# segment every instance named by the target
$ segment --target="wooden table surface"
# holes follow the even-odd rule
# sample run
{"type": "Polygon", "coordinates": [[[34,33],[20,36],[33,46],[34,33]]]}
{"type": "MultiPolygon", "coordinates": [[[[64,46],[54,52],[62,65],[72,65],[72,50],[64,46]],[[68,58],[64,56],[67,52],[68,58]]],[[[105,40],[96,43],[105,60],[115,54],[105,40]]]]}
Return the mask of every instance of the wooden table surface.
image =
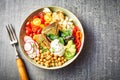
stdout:
{"type": "Polygon", "coordinates": [[[16,65],[15,58],[15,53],[13,47],[9,44],[9,40],[5,27],[6,24],[13,24],[14,27],[16,31],[17,36],[18,38],[20,28],[23,22],[27,16],[35,10],[36,10],[44,6],[57,6],[65,8],[69,10],[75,14],[81,22],[83,26],[85,33],[85,43],[82,51],[78,58],[70,65],[62,69],[54,70],[46,70],[36,67],[27,61],[22,54],[19,49],[19,45],[18,48],[19,52],[25,63],[27,70],[29,74],[30,80],[120,80],[120,0],[0,0],[0,80],[19,80],[19,76],[16,65]]]}

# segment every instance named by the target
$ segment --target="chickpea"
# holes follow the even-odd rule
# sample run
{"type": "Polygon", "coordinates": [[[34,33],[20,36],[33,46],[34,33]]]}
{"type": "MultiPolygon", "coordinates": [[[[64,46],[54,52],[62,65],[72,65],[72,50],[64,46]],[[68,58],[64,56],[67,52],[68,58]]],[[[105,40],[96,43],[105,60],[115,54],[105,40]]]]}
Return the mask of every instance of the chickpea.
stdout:
{"type": "Polygon", "coordinates": [[[42,62],[39,63],[43,66],[45,64],[42,62]]]}
{"type": "Polygon", "coordinates": [[[64,61],[64,57],[61,57],[61,61],[64,61]]]}
{"type": "Polygon", "coordinates": [[[50,55],[50,52],[48,51],[45,53],[48,55],[50,55]]]}
{"type": "Polygon", "coordinates": [[[52,57],[49,55],[45,58],[48,60],[52,57]]]}
{"type": "Polygon", "coordinates": [[[51,60],[48,60],[49,63],[51,63],[51,60]]]}
{"type": "Polygon", "coordinates": [[[37,62],[38,61],[41,59],[38,57],[35,58],[37,62]]]}
{"type": "Polygon", "coordinates": [[[60,62],[59,61],[58,66],[61,66],[63,64],[60,62]]]}
{"type": "Polygon", "coordinates": [[[51,66],[54,67],[56,65],[53,63],[51,63],[51,66]]]}
{"type": "Polygon", "coordinates": [[[50,56],[53,57],[54,57],[54,54],[51,53],[50,56]]]}
{"type": "Polygon", "coordinates": [[[40,61],[36,62],[39,64],[40,64],[40,61]]]}
{"type": "Polygon", "coordinates": [[[37,54],[37,57],[40,57],[40,54],[37,54]]]}
{"type": "Polygon", "coordinates": [[[46,59],[43,59],[43,62],[46,62],[46,59]]]}
{"type": "Polygon", "coordinates": [[[55,61],[57,58],[57,56],[54,56],[55,61]]]}
{"type": "Polygon", "coordinates": [[[53,63],[56,61],[52,60],[50,61],[53,63]]]}
{"type": "Polygon", "coordinates": [[[67,61],[63,56],[61,57],[58,56],[53,54],[54,53],[50,53],[48,50],[47,52],[38,54],[35,58],[33,58],[37,63],[43,66],[50,67],[61,66],[62,65],[67,61]]]}
{"type": "Polygon", "coordinates": [[[58,63],[54,63],[56,67],[57,65],[58,67],[58,63]]]}
{"type": "Polygon", "coordinates": [[[41,63],[43,60],[44,59],[40,59],[41,63]]]}
{"type": "Polygon", "coordinates": [[[63,59],[61,62],[63,65],[65,63],[63,59]]]}
{"type": "Polygon", "coordinates": [[[64,60],[64,57],[61,57],[62,60],[64,60]]]}
{"type": "Polygon", "coordinates": [[[44,62],[47,64],[50,64],[50,62],[48,61],[44,62]]]}
{"type": "Polygon", "coordinates": [[[59,61],[62,59],[59,57],[58,60],[59,61]]]}
{"type": "Polygon", "coordinates": [[[47,63],[45,63],[45,66],[47,67],[51,66],[47,63]]]}
{"type": "Polygon", "coordinates": [[[44,55],[42,53],[41,56],[42,60],[44,57],[44,55]]]}
{"type": "Polygon", "coordinates": [[[54,57],[51,56],[50,60],[53,61],[54,61],[54,57]]]}
{"type": "Polygon", "coordinates": [[[55,62],[58,63],[59,62],[56,58],[55,62]]]}
{"type": "Polygon", "coordinates": [[[64,63],[65,62],[68,60],[64,59],[64,63]]]}

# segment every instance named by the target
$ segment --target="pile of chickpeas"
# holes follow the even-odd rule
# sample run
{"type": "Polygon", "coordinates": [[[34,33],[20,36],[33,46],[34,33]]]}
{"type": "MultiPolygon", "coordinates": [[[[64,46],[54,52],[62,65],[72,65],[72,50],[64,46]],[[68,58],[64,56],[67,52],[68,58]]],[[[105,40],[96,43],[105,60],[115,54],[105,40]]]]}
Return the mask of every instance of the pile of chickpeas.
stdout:
{"type": "Polygon", "coordinates": [[[54,54],[49,52],[49,51],[42,53],[41,49],[40,51],[40,55],[39,53],[34,59],[37,63],[43,66],[50,67],[54,67],[63,65],[67,60],[62,56],[61,57],[59,56],[54,55],[54,54]]]}

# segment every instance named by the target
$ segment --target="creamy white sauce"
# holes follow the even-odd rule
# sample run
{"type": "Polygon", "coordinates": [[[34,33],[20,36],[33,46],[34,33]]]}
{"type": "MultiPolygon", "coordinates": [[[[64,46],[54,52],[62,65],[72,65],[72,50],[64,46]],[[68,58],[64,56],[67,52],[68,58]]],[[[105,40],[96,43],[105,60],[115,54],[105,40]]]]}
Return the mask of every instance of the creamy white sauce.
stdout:
{"type": "Polygon", "coordinates": [[[65,49],[64,50],[64,45],[60,43],[58,39],[56,39],[52,41],[50,45],[50,49],[51,53],[55,54],[53,55],[63,56],[65,49]]]}

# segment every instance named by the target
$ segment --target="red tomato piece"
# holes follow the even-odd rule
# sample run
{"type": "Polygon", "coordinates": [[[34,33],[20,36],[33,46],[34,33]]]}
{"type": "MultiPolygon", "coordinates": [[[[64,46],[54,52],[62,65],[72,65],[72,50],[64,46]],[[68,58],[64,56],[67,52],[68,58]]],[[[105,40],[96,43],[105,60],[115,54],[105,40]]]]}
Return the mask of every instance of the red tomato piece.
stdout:
{"type": "Polygon", "coordinates": [[[50,23],[45,23],[45,26],[48,26],[49,24],[50,23]]]}
{"type": "Polygon", "coordinates": [[[38,15],[42,20],[44,18],[44,14],[46,13],[43,12],[39,12],[38,15]]]}
{"type": "Polygon", "coordinates": [[[25,27],[26,31],[27,29],[31,34],[32,31],[30,27],[25,27]]]}
{"type": "Polygon", "coordinates": [[[41,18],[41,24],[44,24],[45,22],[44,18],[41,18]]]}
{"type": "Polygon", "coordinates": [[[73,30],[72,35],[73,36],[74,36],[75,38],[76,34],[73,30]]]}
{"type": "Polygon", "coordinates": [[[75,31],[79,30],[78,26],[73,27],[77,30],[75,31]]]}
{"type": "Polygon", "coordinates": [[[29,27],[25,27],[26,30],[31,30],[31,28],[29,27]]]}
{"type": "Polygon", "coordinates": [[[26,24],[27,27],[31,27],[31,23],[28,21],[26,24]]]}
{"type": "Polygon", "coordinates": [[[40,34],[42,30],[40,27],[37,31],[37,34],[40,34]]]}
{"type": "Polygon", "coordinates": [[[26,34],[29,35],[30,35],[31,32],[28,30],[26,30],[26,34]]]}
{"type": "Polygon", "coordinates": [[[33,26],[32,29],[33,32],[36,33],[39,27],[35,26],[33,26]]]}
{"type": "Polygon", "coordinates": [[[74,33],[75,32],[79,29],[75,26],[74,28],[73,28],[74,33]]]}
{"type": "Polygon", "coordinates": [[[33,33],[33,36],[37,34],[35,33],[33,33]]]}
{"type": "Polygon", "coordinates": [[[40,17],[36,15],[32,17],[34,18],[32,19],[38,18],[40,17]]]}
{"type": "Polygon", "coordinates": [[[73,29],[72,34],[74,36],[76,36],[76,32],[79,30],[78,27],[75,26],[73,29]]]}

